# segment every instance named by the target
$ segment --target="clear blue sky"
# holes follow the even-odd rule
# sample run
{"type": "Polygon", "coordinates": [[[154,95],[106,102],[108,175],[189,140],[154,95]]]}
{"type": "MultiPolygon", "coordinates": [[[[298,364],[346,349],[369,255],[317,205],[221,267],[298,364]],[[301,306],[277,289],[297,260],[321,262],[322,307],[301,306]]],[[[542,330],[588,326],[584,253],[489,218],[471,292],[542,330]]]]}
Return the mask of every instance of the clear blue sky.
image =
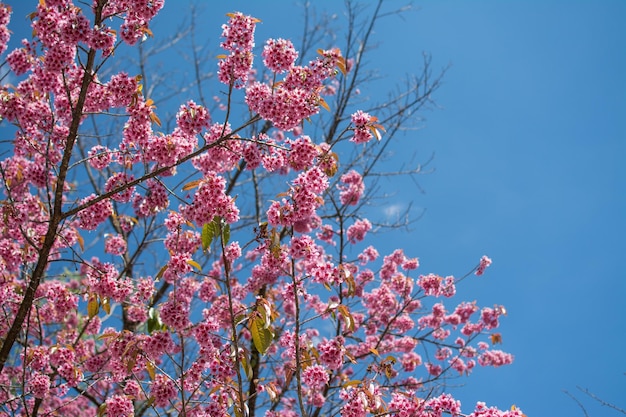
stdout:
{"type": "MultiPolygon", "coordinates": [[[[506,409],[516,403],[530,416],[583,416],[581,409],[562,390],[578,395],[592,417],[619,415],[594,403],[575,388],[579,385],[626,409],[626,275],[624,268],[626,240],[626,1],[414,1],[415,11],[406,12],[403,19],[389,15],[374,31],[379,47],[371,56],[371,65],[385,77],[366,93],[380,98],[403,75],[417,70],[423,50],[433,54],[434,69],[452,65],[435,97],[442,109],[426,113],[423,128],[398,141],[392,163],[407,162],[406,155],[415,155],[414,162],[425,162],[434,152],[433,173],[418,178],[424,194],[409,182],[390,181],[384,185],[397,192],[393,200],[402,206],[411,202],[427,211],[411,232],[377,235],[376,243],[388,249],[403,247],[407,254],[421,258],[421,271],[462,276],[485,253],[495,261],[485,276],[464,282],[458,295],[483,305],[504,304],[510,314],[501,323],[505,349],[517,357],[512,367],[478,370],[468,379],[457,379],[451,383],[467,385],[454,391],[468,413],[478,399],[506,409]]],[[[301,9],[292,1],[260,1],[196,2],[204,7],[198,43],[209,42],[215,51],[225,13],[238,10],[263,20],[257,31],[257,46],[269,37],[298,37],[301,32],[301,9]]],[[[188,12],[187,2],[169,0],[154,29],[156,33],[177,26],[188,12]]],[[[13,0],[14,22],[27,14],[35,2],[13,0]]],[[[318,7],[337,12],[341,24],[343,1],[318,1],[318,7]]],[[[404,5],[402,1],[387,1],[386,11],[404,5]]]]}

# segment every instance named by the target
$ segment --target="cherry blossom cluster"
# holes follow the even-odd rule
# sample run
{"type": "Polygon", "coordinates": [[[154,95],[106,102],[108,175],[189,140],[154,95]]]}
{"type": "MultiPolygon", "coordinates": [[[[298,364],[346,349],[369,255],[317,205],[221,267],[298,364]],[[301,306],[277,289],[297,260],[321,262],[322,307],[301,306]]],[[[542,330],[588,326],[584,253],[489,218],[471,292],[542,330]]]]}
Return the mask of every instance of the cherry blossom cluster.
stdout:
{"type": "Polygon", "coordinates": [[[253,64],[254,32],[256,24],[258,20],[250,16],[249,17],[239,12],[229,14],[230,19],[228,23],[222,26],[223,31],[221,36],[225,39],[221,44],[222,48],[230,53],[219,61],[218,79],[223,83],[230,85],[236,88],[243,88],[246,83],[253,64]]]}
{"type": "Polygon", "coordinates": [[[320,52],[321,57],[309,62],[307,66],[299,66],[287,65],[288,60],[295,59],[295,53],[290,52],[286,53],[284,48],[276,47],[276,41],[271,40],[264,52],[265,63],[273,70],[279,69],[278,73],[288,69],[283,81],[270,85],[256,81],[246,88],[246,102],[251,109],[259,114],[263,119],[270,120],[277,128],[288,131],[294,129],[305,119],[319,113],[319,108],[324,102],[320,94],[324,87],[324,81],[337,75],[337,67],[345,68],[345,62],[338,49],[334,49],[320,52]]]}
{"type": "Polygon", "coordinates": [[[372,122],[372,118],[369,114],[359,110],[356,113],[352,114],[351,119],[354,126],[354,136],[350,140],[355,143],[359,144],[362,143],[366,143],[373,138],[373,136],[369,128],[369,124],[372,122]]]}
{"type": "Polygon", "coordinates": [[[264,47],[262,54],[265,66],[272,71],[276,73],[282,73],[287,71],[292,68],[298,56],[298,53],[295,49],[291,41],[283,39],[269,39],[264,47]]]}
{"type": "Polygon", "coordinates": [[[10,32],[7,26],[9,24],[11,12],[11,8],[4,3],[0,3],[0,55],[6,51],[7,46],[10,36],[10,32]]]}
{"type": "Polygon", "coordinates": [[[491,265],[492,261],[489,257],[485,256],[484,256],[480,259],[480,263],[475,273],[478,276],[482,275],[486,269],[488,267],[491,265]]]}
{"type": "Polygon", "coordinates": [[[341,176],[341,183],[336,186],[340,191],[340,200],[343,205],[357,205],[365,189],[362,177],[357,171],[352,170],[341,176]]]}
{"type": "MultiPolygon", "coordinates": [[[[158,13],[162,8],[164,4],[164,0],[152,0],[148,1],[136,0],[108,0],[105,4],[104,10],[102,12],[103,16],[107,17],[116,16],[122,16],[123,20],[119,32],[122,39],[129,45],[135,45],[137,41],[151,33],[148,27],[149,23],[158,13]]],[[[98,0],[93,0],[94,6],[98,5],[98,0]]]]}
{"type": "MultiPolygon", "coordinates": [[[[507,310],[501,306],[481,307],[474,303],[454,301],[459,279],[421,271],[418,259],[399,249],[383,256],[371,245],[373,222],[354,212],[364,201],[366,174],[341,168],[337,145],[305,131],[302,121],[315,115],[351,65],[337,49],[323,50],[305,65],[295,65],[299,54],[288,39],[269,39],[261,55],[271,74],[264,82],[251,81],[256,18],[233,12],[222,29],[222,46],[228,54],[219,60],[218,80],[235,88],[245,88],[245,113],[251,113],[252,133],[210,115],[208,109],[192,100],[174,108],[171,129],[162,127],[153,101],[146,96],[139,77],[122,71],[100,80],[100,65],[117,58],[112,53],[120,42],[133,45],[151,35],[149,23],[163,6],[163,0],[93,0],[93,18],[70,0],[40,0],[32,17],[33,37],[6,56],[18,84],[0,87],[0,117],[16,126],[12,154],[0,161],[0,217],[0,300],[6,320],[0,321],[0,340],[5,341],[23,303],[27,308],[20,335],[0,373],[0,415],[167,415],[214,416],[245,415],[248,405],[269,408],[266,417],[295,416],[304,408],[323,415],[330,410],[343,416],[421,416],[461,415],[461,404],[448,394],[429,395],[446,371],[468,376],[476,366],[498,367],[512,363],[514,356],[498,348],[503,338],[495,332],[507,310]],[[90,137],[86,120],[92,115],[97,124],[108,125],[112,114],[124,120],[115,134],[90,137]],[[277,188],[266,192],[256,185],[260,182],[277,188]],[[32,288],[32,305],[25,304],[32,288]]],[[[344,128],[354,130],[353,143],[364,143],[379,135],[375,117],[358,109],[344,128]]],[[[522,417],[520,410],[503,411],[478,403],[471,416],[522,417]]],[[[0,3],[0,53],[6,49],[10,9],[0,3]]],[[[482,276],[492,260],[483,256],[474,271],[482,276]]]]}
{"type": "Polygon", "coordinates": [[[225,193],[225,179],[212,173],[208,173],[200,184],[196,192],[192,203],[180,209],[181,214],[190,221],[198,225],[203,225],[212,221],[215,216],[223,218],[229,223],[236,223],[239,219],[239,210],[235,204],[234,199],[225,193]]]}

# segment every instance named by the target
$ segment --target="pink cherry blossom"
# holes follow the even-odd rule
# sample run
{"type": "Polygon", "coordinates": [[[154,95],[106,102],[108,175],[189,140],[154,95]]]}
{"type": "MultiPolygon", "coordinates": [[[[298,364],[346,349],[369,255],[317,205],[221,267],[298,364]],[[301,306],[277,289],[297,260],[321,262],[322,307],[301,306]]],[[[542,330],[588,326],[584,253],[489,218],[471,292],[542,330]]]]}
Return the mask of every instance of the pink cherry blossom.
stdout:
{"type": "MultiPolygon", "coordinates": [[[[111,215],[113,214],[113,207],[109,199],[104,199],[96,203],[91,205],[81,211],[77,214],[78,223],[78,227],[88,230],[94,230],[111,215]]],[[[85,204],[96,198],[95,194],[91,194],[91,195],[81,200],[79,204],[85,204]]]]}
{"type": "Polygon", "coordinates": [[[483,256],[480,260],[479,266],[478,267],[475,273],[475,275],[479,276],[483,274],[487,267],[491,266],[492,261],[489,257],[485,256],[483,256]]]}
{"type": "Polygon", "coordinates": [[[347,235],[349,242],[354,244],[363,240],[364,240],[367,233],[371,229],[372,225],[367,219],[357,221],[347,229],[347,235]]]}
{"type": "Polygon", "coordinates": [[[321,389],[328,383],[329,377],[328,371],[321,365],[314,365],[306,368],[302,374],[303,382],[311,388],[316,389],[321,389]]]}
{"type": "Polygon", "coordinates": [[[352,114],[351,119],[354,126],[354,136],[350,140],[355,143],[359,144],[366,143],[373,138],[373,136],[369,129],[368,125],[371,121],[371,117],[368,113],[358,110],[356,113],[352,114]]]}
{"type": "Polygon", "coordinates": [[[280,38],[278,39],[268,39],[262,53],[266,67],[273,71],[273,72],[280,73],[287,71],[293,66],[298,54],[291,41],[280,38]]]}

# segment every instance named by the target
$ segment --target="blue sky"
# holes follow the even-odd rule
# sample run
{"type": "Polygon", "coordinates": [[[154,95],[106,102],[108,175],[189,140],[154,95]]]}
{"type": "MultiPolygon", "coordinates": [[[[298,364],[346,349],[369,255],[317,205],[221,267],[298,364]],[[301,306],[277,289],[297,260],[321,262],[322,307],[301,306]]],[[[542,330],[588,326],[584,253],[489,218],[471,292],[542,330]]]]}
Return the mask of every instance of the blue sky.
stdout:
{"type": "MultiPolygon", "coordinates": [[[[619,415],[587,399],[576,387],[580,386],[626,409],[626,358],[622,352],[626,341],[626,275],[622,263],[626,246],[626,36],[626,1],[450,1],[413,2],[415,10],[381,20],[374,33],[379,46],[370,57],[371,68],[377,68],[383,78],[363,92],[380,98],[404,75],[418,70],[423,50],[432,54],[434,69],[451,66],[434,98],[442,108],[427,112],[421,130],[412,132],[397,142],[389,166],[407,161],[406,155],[414,155],[413,163],[426,162],[434,152],[433,172],[418,178],[423,193],[409,181],[391,180],[381,183],[395,193],[393,202],[403,206],[413,201],[417,210],[427,210],[410,232],[387,233],[374,237],[384,253],[400,246],[410,255],[420,257],[421,271],[462,276],[486,253],[495,261],[485,276],[464,282],[458,296],[486,305],[505,304],[509,313],[502,323],[504,349],[516,355],[515,364],[501,369],[477,369],[472,377],[451,382],[467,385],[453,390],[468,412],[478,399],[506,409],[516,403],[530,416],[584,416],[579,407],[563,390],[576,394],[591,416],[619,415]]],[[[225,12],[238,10],[263,20],[257,30],[257,46],[269,37],[298,37],[301,32],[301,9],[292,1],[197,2],[203,7],[199,40],[216,47],[225,12]]],[[[170,30],[185,18],[188,1],[169,1],[153,30],[170,30]]],[[[319,1],[316,7],[336,12],[338,25],[342,23],[343,2],[319,1]]],[[[33,7],[13,0],[15,23],[33,7]]],[[[388,11],[403,5],[401,1],[387,1],[384,7],[388,11]]]]}

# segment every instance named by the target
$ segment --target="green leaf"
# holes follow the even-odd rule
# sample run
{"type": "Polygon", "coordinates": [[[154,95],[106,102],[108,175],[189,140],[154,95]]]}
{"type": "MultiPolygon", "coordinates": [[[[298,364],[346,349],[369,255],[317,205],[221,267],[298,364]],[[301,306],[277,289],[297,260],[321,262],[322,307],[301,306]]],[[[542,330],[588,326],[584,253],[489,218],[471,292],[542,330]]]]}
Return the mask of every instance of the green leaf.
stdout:
{"type": "Polygon", "coordinates": [[[271,343],[274,335],[268,328],[265,328],[265,321],[261,318],[256,316],[250,320],[250,329],[255,347],[261,354],[265,354],[271,343]]]}
{"type": "Polygon", "coordinates": [[[201,236],[202,243],[202,247],[204,251],[207,251],[212,241],[214,236],[213,223],[207,223],[203,225],[201,236]]]}
{"type": "Polygon", "coordinates": [[[161,321],[157,311],[153,308],[149,308],[149,317],[147,323],[148,333],[151,334],[155,331],[160,330],[162,329],[163,325],[161,321]]]}

